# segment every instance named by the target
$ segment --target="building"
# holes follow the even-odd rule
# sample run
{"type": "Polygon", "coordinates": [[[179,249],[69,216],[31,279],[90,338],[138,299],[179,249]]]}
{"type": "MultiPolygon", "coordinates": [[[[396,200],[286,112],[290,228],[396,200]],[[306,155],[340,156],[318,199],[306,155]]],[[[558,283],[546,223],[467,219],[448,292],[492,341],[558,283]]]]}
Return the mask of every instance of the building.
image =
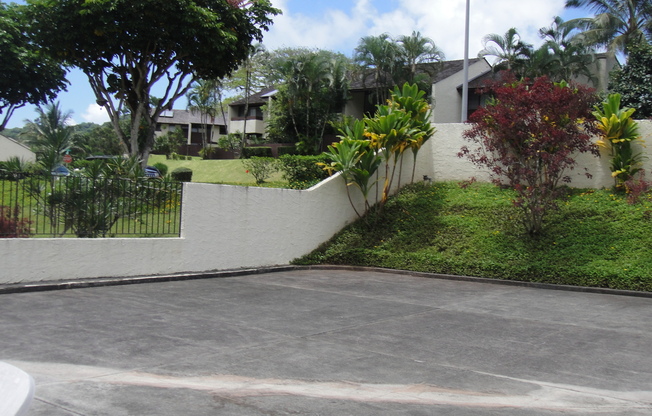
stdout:
{"type": "Polygon", "coordinates": [[[6,161],[14,157],[17,157],[22,160],[26,162],[36,162],[36,154],[33,152],[26,146],[18,142],[11,138],[1,135],[0,136],[0,161],[6,161]]]}
{"type": "MultiPolygon", "coordinates": [[[[168,133],[180,128],[186,138],[186,142],[180,150],[180,154],[197,156],[202,147],[204,126],[204,122],[199,112],[194,112],[187,110],[174,110],[165,110],[159,117],[157,121],[156,132],[156,136],[168,133]]],[[[228,130],[226,119],[221,115],[214,117],[208,117],[206,121],[207,133],[207,144],[217,144],[220,136],[226,135],[228,130]]]]}

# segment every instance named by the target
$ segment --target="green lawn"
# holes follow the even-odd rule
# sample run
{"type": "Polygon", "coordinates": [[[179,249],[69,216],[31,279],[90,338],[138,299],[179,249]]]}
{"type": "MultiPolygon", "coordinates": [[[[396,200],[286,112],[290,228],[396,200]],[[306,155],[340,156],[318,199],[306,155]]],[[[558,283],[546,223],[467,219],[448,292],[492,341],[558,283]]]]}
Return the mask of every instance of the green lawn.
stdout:
{"type": "MultiPolygon", "coordinates": [[[[147,164],[152,165],[159,162],[167,165],[169,174],[175,169],[181,167],[190,168],[193,172],[192,182],[231,184],[249,186],[256,186],[253,175],[246,173],[246,169],[243,165],[243,160],[239,159],[225,160],[204,160],[198,157],[194,157],[190,160],[169,160],[163,155],[151,155],[147,164]]],[[[267,186],[280,187],[287,186],[287,182],[283,180],[281,172],[275,172],[266,182],[263,186],[267,186]]]]}
{"type": "Polygon", "coordinates": [[[333,239],[311,254],[296,260],[295,264],[332,264],[373,266],[418,271],[561,284],[652,291],[652,195],[646,194],[638,204],[629,205],[624,196],[605,190],[569,190],[566,198],[560,202],[559,210],[549,215],[544,235],[534,238],[526,236],[518,220],[518,213],[511,203],[512,191],[500,189],[490,184],[475,184],[463,187],[456,183],[439,183],[429,186],[419,184],[408,187],[388,202],[383,213],[370,215],[341,231],[333,239]]]}

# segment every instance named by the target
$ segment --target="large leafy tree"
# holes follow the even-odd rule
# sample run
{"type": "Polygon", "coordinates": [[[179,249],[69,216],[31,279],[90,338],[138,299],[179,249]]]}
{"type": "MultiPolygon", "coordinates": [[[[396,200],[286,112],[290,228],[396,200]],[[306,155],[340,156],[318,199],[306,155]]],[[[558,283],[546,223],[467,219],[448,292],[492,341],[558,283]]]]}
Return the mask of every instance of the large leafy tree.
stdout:
{"type": "Polygon", "coordinates": [[[19,13],[20,7],[13,4],[7,5],[0,2],[0,131],[3,130],[16,109],[28,104],[40,105],[54,99],[59,91],[64,90],[66,85],[65,70],[61,65],[42,53],[37,45],[33,43],[27,34],[29,20],[19,13]]]}
{"type": "Polygon", "coordinates": [[[33,35],[41,46],[52,56],[81,69],[87,76],[98,102],[106,108],[116,132],[125,143],[131,155],[140,157],[145,164],[154,140],[154,132],[157,118],[164,109],[171,108],[175,100],[185,94],[195,79],[219,79],[231,73],[246,59],[252,42],[262,40],[262,33],[271,23],[271,16],[280,13],[266,0],[90,0],[27,0],[26,15],[35,21],[33,35]],[[130,116],[130,129],[125,133],[120,127],[120,117],[126,109],[130,116]],[[162,97],[153,104],[149,98],[155,84],[163,87],[162,97]]]}
{"type": "Polygon", "coordinates": [[[584,43],[602,46],[607,46],[610,51],[627,53],[627,47],[632,44],[652,39],[652,2],[648,0],[566,0],[566,7],[571,8],[585,7],[594,12],[596,17],[575,19],[584,29],[582,36],[584,43]]]}
{"type": "Polygon", "coordinates": [[[652,45],[645,42],[640,43],[629,47],[629,55],[627,63],[624,67],[611,73],[611,82],[609,88],[612,91],[621,95],[621,99],[623,106],[635,108],[637,112],[633,113],[635,118],[648,118],[652,117],[652,45]]]}

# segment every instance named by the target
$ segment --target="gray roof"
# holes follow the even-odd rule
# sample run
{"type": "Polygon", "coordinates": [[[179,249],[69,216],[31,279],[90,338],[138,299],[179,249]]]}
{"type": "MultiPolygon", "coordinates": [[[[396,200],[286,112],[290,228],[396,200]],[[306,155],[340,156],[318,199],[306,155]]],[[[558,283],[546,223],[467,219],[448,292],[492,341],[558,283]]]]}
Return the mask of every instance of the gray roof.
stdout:
{"type": "MultiPolygon", "coordinates": [[[[276,92],[277,87],[269,87],[264,89],[259,92],[249,96],[249,100],[248,104],[253,106],[265,104],[268,102],[268,97],[272,95],[276,92]]],[[[228,106],[234,106],[243,105],[247,104],[245,98],[240,99],[232,102],[228,106]]]]}
{"type": "MultiPolygon", "coordinates": [[[[158,123],[183,125],[194,124],[203,124],[200,113],[187,110],[174,109],[174,110],[163,111],[157,121],[158,123]]],[[[208,124],[215,125],[227,125],[221,114],[218,114],[214,119],[208,118],[208,124]]]]}

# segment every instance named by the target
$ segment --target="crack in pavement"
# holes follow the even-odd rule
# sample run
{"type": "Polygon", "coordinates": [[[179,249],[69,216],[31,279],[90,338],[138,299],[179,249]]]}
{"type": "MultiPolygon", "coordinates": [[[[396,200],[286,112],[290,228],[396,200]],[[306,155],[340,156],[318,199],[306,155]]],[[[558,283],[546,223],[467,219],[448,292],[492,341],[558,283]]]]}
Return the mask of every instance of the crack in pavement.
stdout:
{"type": "Polygon", "coordinates": [[[229,397],[290,396],[346,401],[495,408],[502,407],[559,411],[603,413],[631,410],[644,410],[652,412],[652,391],[616,391],[522,379],[479,372],[485,375],[533,385],[534,389],[523,395],[514,395],[446,388],[425,384],[383,384],[340,381],[316,381],[270,378],[259,378],[220,374],[201,376],[182,376],[155,374],[136,370],[125,370],[68,364],[13,361],[15,365],[34,376],[38,385],[87,382],[139,386],[167,389],[186,389],[209,392],[229,397]],[[48,380],[39,384],[38,379],[48,380]]]}

